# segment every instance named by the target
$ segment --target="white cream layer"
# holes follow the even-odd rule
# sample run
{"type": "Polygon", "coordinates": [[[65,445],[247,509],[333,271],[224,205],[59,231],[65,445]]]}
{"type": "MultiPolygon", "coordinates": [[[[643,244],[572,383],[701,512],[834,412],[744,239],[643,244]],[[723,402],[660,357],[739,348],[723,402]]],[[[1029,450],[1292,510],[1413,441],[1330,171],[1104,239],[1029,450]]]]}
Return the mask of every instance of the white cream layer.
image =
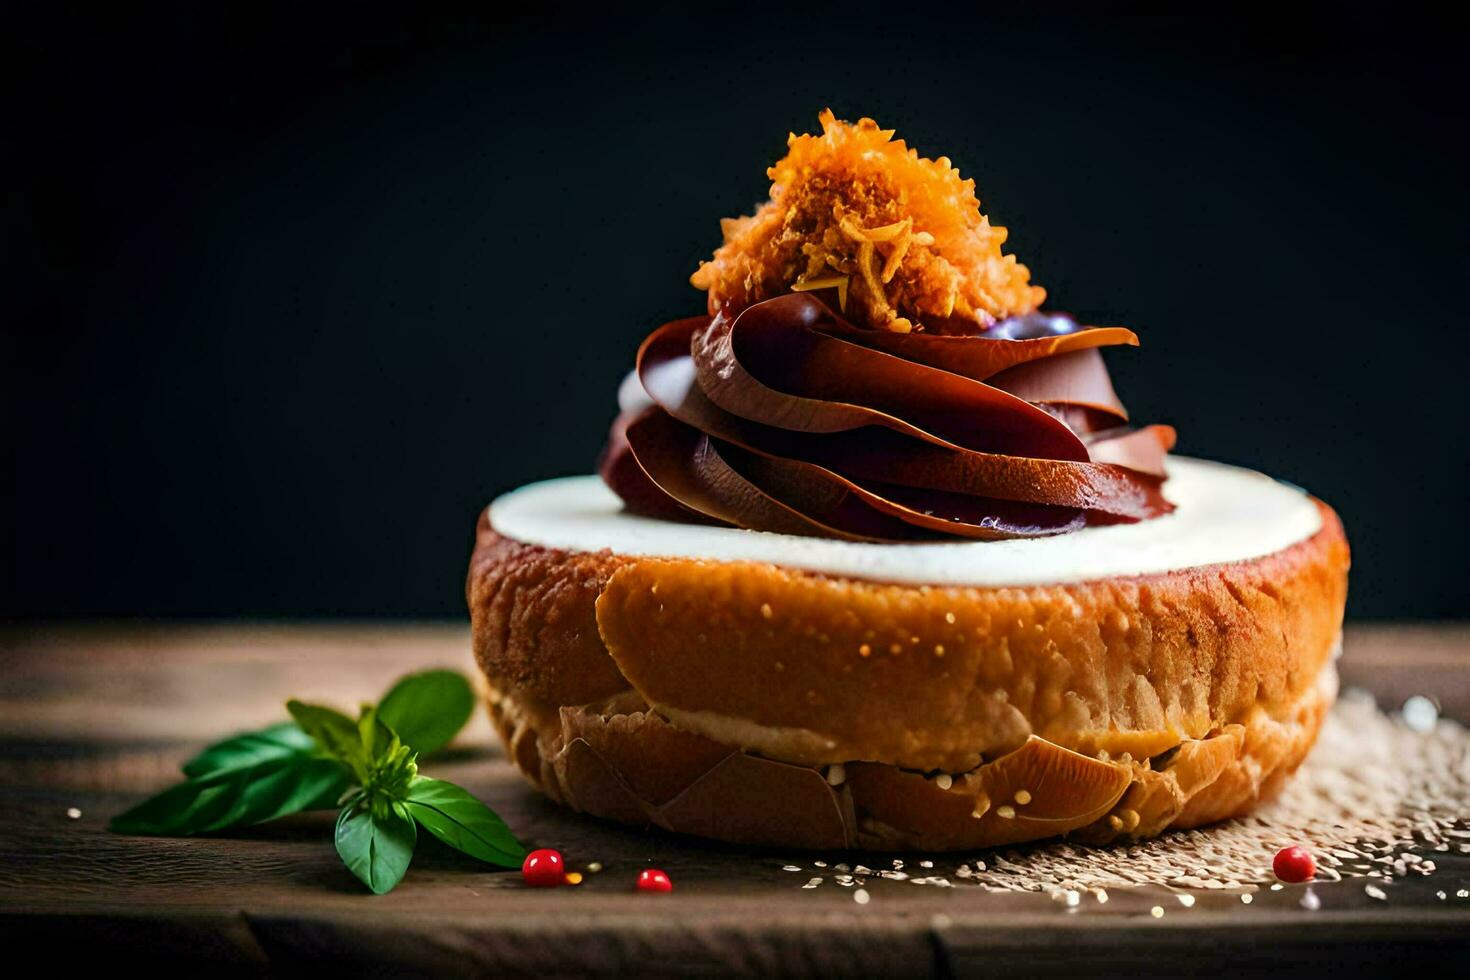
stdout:
{"type": "Polygon", "coordinates": [[[1094,527],[1056,537],[988,542],[958,541],[905,544],[868,544],[654,520],[624,513],[619,500],[596,476],[569,477],[532,484],[498,498],[490,507],[491,525],[503,535],[532,544],[574,551],[610,550],[629,555],[763,562],[840,576],[906,584],[997,586],[1042,584],[1145,574],[1254,558],[1280,551],[1318,532],[1322,516],[1304,492],[1250,470],[1202,460],[1170,456],[1164,494],[1178,506],[1173,514],[1141,523],[1094,527]]]}

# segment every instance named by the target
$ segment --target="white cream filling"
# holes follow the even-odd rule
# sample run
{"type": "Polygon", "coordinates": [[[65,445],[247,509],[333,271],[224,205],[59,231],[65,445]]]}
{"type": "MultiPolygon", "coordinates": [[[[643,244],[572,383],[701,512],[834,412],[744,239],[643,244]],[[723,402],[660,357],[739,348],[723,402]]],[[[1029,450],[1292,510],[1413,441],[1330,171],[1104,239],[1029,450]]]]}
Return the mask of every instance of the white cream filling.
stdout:
{"type": "Polygon", "coordinates": [[[1165,494],[1178,508],[1168,516],[1133,524],[1089,527],[1075,533],[1047,538],[987,542],[961,541],[891,544],[860,543],[656,520],[624,513],[620,500],[595,476],[568,477],[531,484],[496,499],[488,511],[493,528],[509,538],[546,547],[585,552],[607,549],[625,555],[764,562],[826,574],[893,583],[997,587],[1079,581],[1153,573],[1256,558],[1277,552],[1312,536],[1321,528],[1321,514],[1304,492],[1253,471],[1214,462],[1170,456],[1165,494]]]}

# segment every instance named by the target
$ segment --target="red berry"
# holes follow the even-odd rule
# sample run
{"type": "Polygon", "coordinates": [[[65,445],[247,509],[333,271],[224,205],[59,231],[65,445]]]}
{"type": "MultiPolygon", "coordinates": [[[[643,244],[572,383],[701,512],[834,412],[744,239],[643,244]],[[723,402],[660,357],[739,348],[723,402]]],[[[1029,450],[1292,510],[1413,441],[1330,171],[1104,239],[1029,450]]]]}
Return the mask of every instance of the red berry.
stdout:
{"type": "Polygon", "coordinates": [[[672,882],[664,871],[656,869],[646,869],[639,873],[636,885],[637,890],[651,892],[670,892],[673,888],[672,882]]]}
{"type": "Polygon", "coordinates": [[[1277,878],[1284,882],[1293,883],[1305,882],[1314,878],[1316,871],[1315,861],[1310,852],[1298,845],[1292,845],[1279,850],[1273,860],[1273,870],[1277,878]]]}
{"type": "Polygon", "coordinates": [[[522,875],[526,884],[536,887],[556,887],[564,883],[564,864],[562,856],[558,851],[550,849],[538,849],[530,853],[523,862],[522,875]]]}

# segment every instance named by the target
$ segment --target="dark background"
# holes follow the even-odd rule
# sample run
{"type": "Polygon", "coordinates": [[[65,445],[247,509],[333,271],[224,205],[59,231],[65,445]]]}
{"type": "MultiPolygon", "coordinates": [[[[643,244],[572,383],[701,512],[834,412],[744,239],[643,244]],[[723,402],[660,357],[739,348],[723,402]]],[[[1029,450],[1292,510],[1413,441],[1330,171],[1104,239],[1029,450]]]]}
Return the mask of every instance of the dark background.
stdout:
{"type": "Polygon", "coordinates": [[[1126,5],[1044,6],[852,5],[759,15],[745,5],[622,17],[554,7],[514,20],[456,7],[238,4],[10,8],[4,26],[3,429],[8,488],[4,616],[457,616],[474,519],[489,498],[522,482],[590,469],[638,340],[662,319],[698,311],[702,298],[685,279],[718,242],[718,217],[745,212],[768,190],[762,170],[829,104],[842,116],[873,115],[928,155],[951,155],[1058,308],[1137,329],[1145,346],[1109,359],[1134,418],[1176,424],[1183,452],[1247,464],[1313,489],[1342,512],[1356,553],[1349,613],[1362,618],[1464,616],[1466,574],[1465,299],[1467,244],[1465,34],[1449,21],[1404,6],[1280,5],[1244,19],[1126,5]]]}

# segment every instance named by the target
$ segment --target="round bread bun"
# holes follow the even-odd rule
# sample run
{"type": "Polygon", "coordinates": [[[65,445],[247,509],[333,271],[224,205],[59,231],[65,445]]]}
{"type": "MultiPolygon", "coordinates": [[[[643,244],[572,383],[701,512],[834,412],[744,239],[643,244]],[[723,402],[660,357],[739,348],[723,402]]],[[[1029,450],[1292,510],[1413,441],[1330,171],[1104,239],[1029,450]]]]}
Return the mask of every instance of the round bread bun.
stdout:
{"type": "Polygon", "coordinates": [[[1247,812],[1276,793],[1309,751],[1333,698],[1349,556],[1341,525],[1331,508],[1295,490],[1234,468],[1172,458],[1168,487],[1177,514],[1140,524],[1099,527],[1048,540],[920,545],[858,544],[663,522],[626,515],[592,477],[535,485],[494,503],[481,517],[467,585],[475,655],[488,681],[490,713],[512,759],[534,785],[556,801],[600,817],[736,842],[823,849],[970,849],[1064,835],[1096,843],[1197,826],[1247,812]]]}

